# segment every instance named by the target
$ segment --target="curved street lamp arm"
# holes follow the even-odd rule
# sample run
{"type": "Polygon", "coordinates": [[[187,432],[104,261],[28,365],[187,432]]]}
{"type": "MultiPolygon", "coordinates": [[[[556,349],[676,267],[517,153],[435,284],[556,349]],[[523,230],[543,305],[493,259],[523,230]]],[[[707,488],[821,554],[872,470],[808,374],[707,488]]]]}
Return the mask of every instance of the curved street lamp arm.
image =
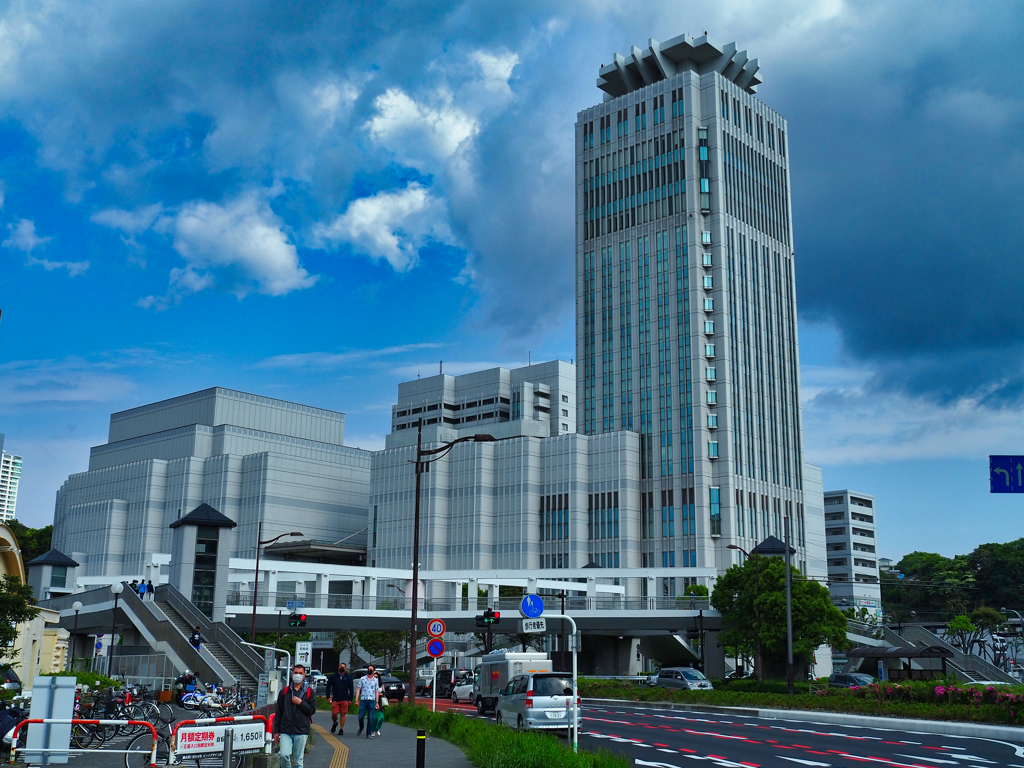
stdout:
{"type": "Polygon", "coordinates": [[[456,445],[460,443],[469,442],[495,442],[494,436],[483,434],[475,434],[462,437],[457,439],[438,448],[420,451],[420,456],[435,456],[439,459],[456,445]]]}

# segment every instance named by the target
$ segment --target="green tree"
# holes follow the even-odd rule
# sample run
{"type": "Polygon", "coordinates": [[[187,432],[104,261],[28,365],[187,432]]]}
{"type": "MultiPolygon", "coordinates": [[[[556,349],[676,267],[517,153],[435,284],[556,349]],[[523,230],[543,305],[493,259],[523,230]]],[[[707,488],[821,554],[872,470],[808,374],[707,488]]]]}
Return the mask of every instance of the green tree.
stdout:
{"type": "Polygon", "coordinates": [[[348,663],[354,669],[358,657],[359,641],[356,632],[348,631],[339,631],[334,633],[332,641],[332,649],[339,654],[339,661],[343,652],[347,651],[349,656],[348,663]]]}
{"type": "Polygon", "coordinates": [[[966,615],[957,615],[948,624],[946,630],[946,634],[951,637],[953,645],[959,648],[965,652],[968,652],[976,636],[977,628],[966,615]]]}
{"type": "MultiPolygon", "coordinates": [[[[741,565],[733,566],[717,580],[710,604],[722,614],[723,631],[718,642],[727,647],[738,647],[749,652],[756,646],[759,626],[766,676],[780,676],[784,674],[787,638],[785,603],[785,561],[776,557],[751,557],[741,565]]],[[[832,604],[828,589],[814,581],[801,578],[798,570],[793,568],[792,601],[794,664],[809,663],[816,649],[824,643],[840,651],[849,646],[846,636],[847,617],[832,604]]]]}
{"type": "Polygon", "coordinates": [[[16,519],[11,519],[6,523],[15,535],[21,550],[24,563],[26,564],[40,555],[45,553],[51,549],[52,531],[52,525],[37,529],[28,527],[16,519]]]}
{"type": "Polygon", "coordinates": [[[1024,538],[1002,544],[982,544],[966,557],[975,578],[979,602],[987,605],[1016,607],[1024,604],[1024,538]]]}
{"type": "Polygon", "coordinates": [[[18,637],[17,625],[34,619],[39,613],[31,586],[21,582],[17,575],[5,574],[0,585],[0,660],[14,656],[14,645],[18,637]]]}
{"type": "Polygon", "coordinates": [[[709,592],[707,586],[698,584],[692,584],[685,588],[684,595],[687,596],[708,596],[709,592]]]}
{"type": "Polygon", "coordinates": [[[973,611],[970,615],[970,621],[977,627],[978,633],[975,642],[984,641],[987,634],[989,640],[988,647],[991,652],[993,649],[993,641],[996,630],[1003,626],[1006,622],[1006,616],[995,609],[985,606],[981,606],[973,611]]]}
{"type": "Polygon", "coordinates": [[[371,656],[383,658],[385,666],[389,669],[393,668],[403,649],[403,644],[409,640],[409,632],[401,631],[361,631],[356,633],[359,645],[368,652],[371,656]]]}

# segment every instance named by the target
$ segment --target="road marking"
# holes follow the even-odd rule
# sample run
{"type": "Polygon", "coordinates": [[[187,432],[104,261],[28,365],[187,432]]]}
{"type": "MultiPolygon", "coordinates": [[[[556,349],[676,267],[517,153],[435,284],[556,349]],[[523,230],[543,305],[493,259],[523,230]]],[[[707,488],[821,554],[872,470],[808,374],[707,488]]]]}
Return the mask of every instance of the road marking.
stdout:
{"type": "Polygon", "coordinates": [[[958,760],[969,761],[975,761],[980,763],[995,764],[995,762],[981,757],[965,754],[958,754],[946,753],[948,757],[952,757],[958,760]]]}
{"type": "Polygon", "coordinates": [[[932,763],[955,765],[960,764],[955,761],[940,760],[923,756],[919,756],[904,754],[898,754],[896,755],[916,760],[923,760],[932,763]]]}
{"type": "Polygon", "coordinates": [[[320,736],[335,750],[328,768],[346,768],[349,752],[348,748],[329,732],[321,726],[313,723],[313,727],[320,736]]]}
{"type": "Polygon", "coordinates": [[[781,759],[793,762],[804,765],[811,766],[821,766],[827,768],[832,764],[828,763],[824,763],[788,757],[782,756],[776,756],[781,759]]]}

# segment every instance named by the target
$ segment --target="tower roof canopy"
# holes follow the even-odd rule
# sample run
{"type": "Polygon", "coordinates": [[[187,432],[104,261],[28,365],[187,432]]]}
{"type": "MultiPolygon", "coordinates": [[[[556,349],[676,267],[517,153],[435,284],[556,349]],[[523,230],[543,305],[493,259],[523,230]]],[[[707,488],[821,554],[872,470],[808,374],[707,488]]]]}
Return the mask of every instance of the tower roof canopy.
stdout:
{"type": "MultiPolygon", "coordinates": [[[[771,534],[763,541],[756,546],[751,552],[751,554],[757,554],[761,556],[785,556],[786,552],[786,546],[784,542],[771,534]]],[[[790,545],[789,550],[791,555],[796,554],[796,550],[790,545]]]]}
{"type": "Polygon", "coordinates": [[[60,566],[71,567],[76,567],[80,564],[56,549],[50,549],[49,551],[37,557],[28,563],[27,566],[42,565],[60,566]]]}
{"type": "Polygon", "coordinates": [[[738,51],[735,42],[720,46],[710,41],[706,33],[701,37],[688,39],[684,34],[663,43],[649,38],[647,48],[642,50],[633,45],[629,57],[614,53],[612,63],[601,67],[596,86],[607,94],[606,99],[621,96],[665,79],[683,71],[692,70],[702,74],[715,70],[747,92],[753,94],[762,81],[757,75],[759,68],[758,60],[749,58],[746,51],[738,51]]]}
{"type": "Polygon", "coordinates": [[[225,527],[235,528],[238,524],[208,504],[203,503],[183,517],[171,523],[169,527],[173,529],[183,525],[202,526],[225,527]]]}

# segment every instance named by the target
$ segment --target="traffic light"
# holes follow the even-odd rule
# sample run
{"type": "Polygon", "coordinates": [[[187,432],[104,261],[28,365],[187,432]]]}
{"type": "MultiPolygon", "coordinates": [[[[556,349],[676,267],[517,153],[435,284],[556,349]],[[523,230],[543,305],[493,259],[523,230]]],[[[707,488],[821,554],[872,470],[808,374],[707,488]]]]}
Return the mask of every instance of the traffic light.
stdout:
{"type": "Polygon", "coordinates": [[[500,612],[489,609],[485,609],[484,613],[475,617],[475,626],[485,628],[495,625],[500,624],[500,612]]]}
{"type": "Polygon", "coordinates": [[[306,626],[306,614],[291,613],[289,619],[289,627],[302,627],[306,626]]]}

